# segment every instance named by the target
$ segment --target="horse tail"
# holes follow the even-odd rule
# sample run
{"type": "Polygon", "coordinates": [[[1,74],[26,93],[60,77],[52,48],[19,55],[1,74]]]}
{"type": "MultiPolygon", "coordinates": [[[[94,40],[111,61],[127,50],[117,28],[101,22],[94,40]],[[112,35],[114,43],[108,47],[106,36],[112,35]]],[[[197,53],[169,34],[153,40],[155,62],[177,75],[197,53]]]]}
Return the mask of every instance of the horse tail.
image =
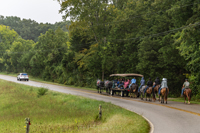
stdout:
{"type": "Polygon", "coordinates": [[[167,95],[168,91],[166,90],[169,88],[166,88],[165,95],[165,99],[167,102],[167,95]]]}
{"type": "Polygon", "coordinates": [[[153,95],[153,99],[155,99],[155,95],[154,88],[152,86],[153,95]]]}

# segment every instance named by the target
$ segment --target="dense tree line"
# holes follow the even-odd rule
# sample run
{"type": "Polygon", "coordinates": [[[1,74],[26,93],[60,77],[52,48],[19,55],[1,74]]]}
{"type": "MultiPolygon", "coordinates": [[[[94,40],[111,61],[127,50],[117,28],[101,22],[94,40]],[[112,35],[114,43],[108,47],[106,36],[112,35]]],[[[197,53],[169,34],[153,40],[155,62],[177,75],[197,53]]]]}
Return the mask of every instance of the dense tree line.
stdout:
{"type": "Polygon", "coordinates": [[[48,29],[51,29],[56,30],[59,26],[63,31],[67,32],[68,31],[66,26],[70,25],[70,21],[56,22],[55,24],[45,23],[39,23],[33,20],[29,19],[20,19],[19,17],[11,16],[3,17],[5,16],[0,15],[0,24],[8,26],[12,29],[14,29],[23,39],[28,40],[32,40],[36,42],[38,39],[38,35],[39,37],[41,33],[44,34],[45,34],[48,29]]]}
{"type": "MultiPolygon", "coordinates": [[[[109,75],[113,73],[138,73],[143,74],[146,80],[150,77],[154,80],[157,76],[161,78],[168,78],[168,85],[170,89],[170,94],[176,96],[180,95],[181,88],[185,78],[189,78],[194,95],[200,98],[200,76],[199,72],[200,68],[200,46],[199,48],[200,40],[200,1],[198,0],[134,0],[89,0],[85,1],[73,0],[68,0],[62,1],[58,0],[61,5],[60,11],[65,13],[64,18],[70,17],[72,21],[69,27],[69,34],[61,29],[54,30],[53,28],[45,33],[39,36],[37,43],[29,40],[24,40],[13,30],[1,26],[4,32],[8,32],[12,35],[11,40],[6,39],[0,42],[6,52],[1,53],[0,61],[0,70],[5,71],[18,72],[22,71],[31,73],[32,75],[41,77],[44,79],[65,84],[94,87],[97,78],[110,79],[109,75]],[[20,51],[22,53],[16,53],[20,51]]],[[[3,38],[2,35],[0,31],[0,37],[3,38]]],[[[137,81],[141,80],[138,77],[137,81]]]]}

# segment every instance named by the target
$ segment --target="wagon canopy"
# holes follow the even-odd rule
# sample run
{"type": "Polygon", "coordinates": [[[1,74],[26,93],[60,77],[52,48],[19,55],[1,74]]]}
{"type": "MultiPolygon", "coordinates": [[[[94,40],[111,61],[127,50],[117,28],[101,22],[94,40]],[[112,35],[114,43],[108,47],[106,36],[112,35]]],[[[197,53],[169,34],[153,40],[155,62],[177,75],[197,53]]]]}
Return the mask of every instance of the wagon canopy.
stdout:
{"type": "Polygon", "coordinates": [[[139,74],[131,73],[127,73],[129,74],[111,74],[110,77],[113,76],[127,77],[132,77],[136,76],[139,77],[143,77],[143,75],[139,74]]]}

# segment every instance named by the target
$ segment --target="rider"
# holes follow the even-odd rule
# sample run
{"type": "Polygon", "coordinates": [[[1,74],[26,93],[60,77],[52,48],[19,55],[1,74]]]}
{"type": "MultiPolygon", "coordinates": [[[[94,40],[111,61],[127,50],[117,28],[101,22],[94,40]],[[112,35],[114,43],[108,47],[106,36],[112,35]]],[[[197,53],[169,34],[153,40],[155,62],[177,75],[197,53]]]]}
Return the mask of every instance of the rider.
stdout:
{"type": "Polygon", "coordinates": [[[147,83],[147,86],[144,91],[144,94],[148,88],[153,86],[153,81],[152,83],[151,79],[150,77],[147,83]]]}
{"type": "Polygon", "coordinates": [[[129,89],[130,88],[132,84],[136,84],[136,80],[135,77],[131,80],[131,84],[129,85],[129,89]]]}
{"type": "Polygon", "coordinates": [[[167,83],[167,79],[165,78],[163,78],[161,83],[161,87],[159,88],[159,92],[158,92],[160,96],[160,90],[161,92],[162,88],[168,88],[167,83]]]}
{"type": "Polygon", "coordinates": [[[157,87],[155,86],[160,84],[160,78],[158,76],[155,81],[155,84],[152,88],[153,92],[154,91],[154,87],[157,87]]]}
{"type": "Polygon", "coordinates": [[[189,88],[190,82],[189,84],[188,79],[185,79],[185,81],[183,85],[184,88],[182,89],[181,96],[183,96],[183,94],[184,90],[189,88]]]}
{"type": "Polygon", "coordinates": [[[140,82],[141,84],[138,90],[139,93],[141,88],[141,87],[145,85],[145,80],[143,76],[140,82]]]}
{"type": "Polygon", "coordinates": [[[160,84],[160,80],[158,76],[155,80],[155,84],[152,89],[154,89],[155,86],[160,84]]]}

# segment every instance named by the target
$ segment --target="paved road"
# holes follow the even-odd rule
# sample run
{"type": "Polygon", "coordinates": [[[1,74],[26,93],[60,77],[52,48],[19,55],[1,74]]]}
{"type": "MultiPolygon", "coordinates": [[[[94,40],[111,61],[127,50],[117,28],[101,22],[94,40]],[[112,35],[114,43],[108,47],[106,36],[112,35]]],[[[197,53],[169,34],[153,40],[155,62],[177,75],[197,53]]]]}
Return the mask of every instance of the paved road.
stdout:
{"type": "Polygon", "coordinates": [[[107,102],[111,102],[111,103],[132,111],[137,113],[147,118],[153,125],[153,129],[154,133],[200,133],[200,106],[198,105],[188,105],[181,103],[169,101],[167,105],[161,105],[160,103],[156,102],[145,102],[138,99],[128,98],[122,98],[118,96],[111,96],[101,95],[93,91],[87,91],[79,89],[75,89],[73,88],[56,85],[49,84],[32,81],[26,82],[28,81],[17,81],[15,77],[0,75],[0,79],[2,79],[27,85],[39,87],[45,87],[51,90],[69,94],[82,96],[98,100],[107,102]]]}

